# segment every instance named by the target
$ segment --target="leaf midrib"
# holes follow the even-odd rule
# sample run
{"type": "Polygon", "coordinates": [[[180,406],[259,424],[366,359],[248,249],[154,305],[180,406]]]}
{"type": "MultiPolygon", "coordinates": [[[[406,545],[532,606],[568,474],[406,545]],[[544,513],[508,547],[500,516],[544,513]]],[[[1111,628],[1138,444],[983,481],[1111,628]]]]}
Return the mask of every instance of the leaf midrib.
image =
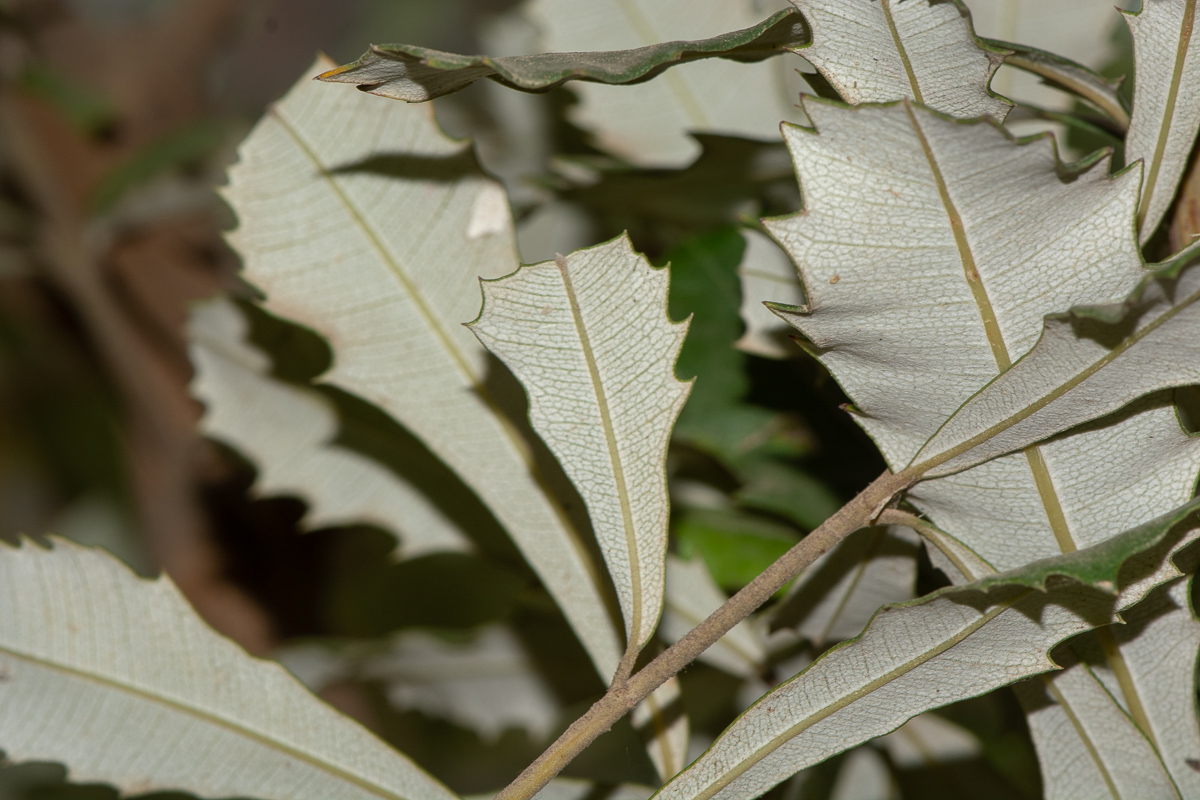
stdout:
{"type": "Polygon", "coordinates": [[[595,356],[583,318],[577,294],[574,288],[567,262],[561,255],[554,262],[560,274],[568,301],[572,319],[585,361],[601,421],[619,503],[629,559],[631,603],[629,629],[627,633],[629,646],[639,643],[642,637],[642,604],[641,555],[634,524],[628,486],[609,405],[595,356]]]}
{"type": "Polygon", "coordinates": [[[517,458],[526,465],[531,477],[554,516],[599,596],[606,596],[597,566],[581,540],[581,535],[565,511],[555,499],[526,442],[513,428],[486,386],[474,373],[465,357],[446,331],[437,322],[437,318],[428,304],[356,205],[343,190],[333,175],[297,130],[277,107],[272,107],[269,112],[310,161],[370,241],[382,261],[410,295],[418,310],[472,390],[491,414],[517,458]]]}
{"type": "Polygon", "coordinates": [[[891,0],[880,0],[880,8],[883,13],[895,47],[900,58],[913,94],[913,99],[918,103],[925,104],[922,95],[913,67],[895,23],[893,12],[891,8],[891,0]]]}
{"type": "Polygon", "coordinates": [[[120,680],[109,676],[60,663],[4,645],[0,645],[0,652],[43,668],[97,684],[110,690],[124,693],[230,731],[348,782],[380,797],[392,800],[412,800],[404,795],[397,794],[379,785],[296,747],[271,738],[236,721],[120,680]]]}

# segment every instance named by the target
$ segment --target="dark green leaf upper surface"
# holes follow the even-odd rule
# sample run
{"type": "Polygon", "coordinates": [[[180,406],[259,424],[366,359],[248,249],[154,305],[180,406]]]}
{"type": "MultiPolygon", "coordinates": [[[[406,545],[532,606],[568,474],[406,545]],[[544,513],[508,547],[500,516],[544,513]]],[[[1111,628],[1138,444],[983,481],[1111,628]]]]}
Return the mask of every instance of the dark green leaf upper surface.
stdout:
{"type": "Polygon", "coordinates": [[[353,83],[364,91],[409,102],[422,102],[461,90],[480,78],[488,78],[515,89],[536,92],[546,91],[573,79],[610,84],[629,84],[649,80],[675,65],[713,56],[753,62],[808,43],[808,30],[795,10],[780,11],[753,27],[702,40],[668,42],[626,50],[593,52],[557,53],[502,57],[460,55],[412,45],[376,45],[356,61],[321,74],[320,80],[353,83]]]}

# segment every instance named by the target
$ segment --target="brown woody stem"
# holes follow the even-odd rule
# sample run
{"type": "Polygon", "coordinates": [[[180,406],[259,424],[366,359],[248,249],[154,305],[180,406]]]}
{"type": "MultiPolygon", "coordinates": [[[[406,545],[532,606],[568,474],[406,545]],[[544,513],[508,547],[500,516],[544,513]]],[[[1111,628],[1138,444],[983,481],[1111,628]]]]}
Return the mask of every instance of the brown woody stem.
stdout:
{"type": "Polygon", "coordinates": [[[803,539],[689,633],[628,679],[615,681],[609,691],[575,722],[540,756],[497,796],[495,800],[529,800],[593,741],[656,689],[679,672],[736,625],[760,607],[790,580],[849,534],[872,523],[890,500],[913,483],[920,475],[907,470],[897,474],[885,472],[856,497],[803,539]]]}

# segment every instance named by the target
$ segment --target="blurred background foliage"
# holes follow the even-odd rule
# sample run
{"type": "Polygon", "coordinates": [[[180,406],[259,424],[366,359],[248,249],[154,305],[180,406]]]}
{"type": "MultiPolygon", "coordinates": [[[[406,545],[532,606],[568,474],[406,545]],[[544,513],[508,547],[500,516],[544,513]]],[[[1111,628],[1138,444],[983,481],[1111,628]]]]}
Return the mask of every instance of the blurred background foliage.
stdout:
{"type": "MultiPolygon", "coordinates": [[[[489,792],[505,784],[604,689],[560,614],[485,508],[445,468],[433,463],[424,478],[465,523],[477,547],[473,553],[438,553],[395,563],[391,534],[367,525],[305,531],[301,498],[254,493],[255,467],[231,449],[195,433],[203,408],[191,397],[186,322],[190,304],[220,294],[251,298],[221,233],[236,223],[214,191],[242,136],[322,50],[340,63],[352,60],[371,42],[411,42],[457,52],[482,52],[514,2],[494,0],[0,0],[0,538],[56,534],[109,549],[143,574],[169,573],[208,622],[256,655],[279,653],[331,703],[355,717],[461,793],[489,792]],[[396,681],[368,670],[338,671],[303,649],[308,642],[376,642],[403,631],[423,631],[450,645],[471,641],[497,623],[514,632],[546,691],[543,721],[481,728],[421,701],[395,703],[396,681]]],[[[746,245],[740,227],[799,208],[799,195],[783,145],[703,134],[695,162],[677,169],[640,169],[598,149],[564,114],[578,100],[569,88],[521,100],[515,116],[481,85],[437,102],[439,118],[451,134],[476,136],[484,165],[505,180],[517,214],[523,259],[530,262],[629,231],[636,247],[672,270],[670,314],[694,319],[677,372],[700,378],[680,421],[670,457],[674,552],[702,560],[723,590],[737,590],[884,469],[876,449],[840,408],[846,399],[820,366],[797,350],[791,359],[768,359],[733,348],[743,331],[738,273],[746,245]],[[530,111],[545,121],[540,153],[512,146],[511,122],[530,111]]],[[[885,747],[869,750],[892,778],[883,797],[1039,797],[1037,765],[1019,708],[1007,690],[942,711],[979,740],[973,756],[948,763],[908,767],[885,747]]],[[[275,378],[305,386],[328,366],[331,354],[319,337],[246,306],[253,343],[271,356],[275,378]]],[[[322,387],[342,420],[338,444],[387,465],[399,452],[434,460],[393,420],[355,397],[322,387]]],[[[710,741],[748,702],[746,682],[698,663],[680,676],[696,747],[710,741]]],[[[657,782],[637,734],[624,722],[595,743],[565,774],[611,784],[657,782]]],[[[0,799],[110,800],[109,787],[68,785],[58,765],[0,766],[0,799]]],[[[778,798],[842,798],[836,782],[853,753],[833,759],[771,793],[778,798]]],[[[750,687],[759,692],[830,645],[796,639],[750,687]]],[[[915,589],[922,594],[945,582],[922,556],[915,589]]]]}

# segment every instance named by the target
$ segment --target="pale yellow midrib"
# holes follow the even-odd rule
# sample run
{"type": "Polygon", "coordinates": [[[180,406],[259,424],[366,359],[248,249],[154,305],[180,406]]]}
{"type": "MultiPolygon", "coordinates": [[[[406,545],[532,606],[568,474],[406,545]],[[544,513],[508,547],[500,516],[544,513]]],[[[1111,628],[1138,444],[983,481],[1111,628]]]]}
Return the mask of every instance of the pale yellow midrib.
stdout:
{"type": "MultiPolygon", "coordinates": [[[[958,250],[963,261],[964,273],[978,307],[999,374],[1011,369],[1012,361],[998,323],[998,319],[975,263],[962,219],[953,202],[934,154],[911,107],[907,107],[908,114],[927,160],[948,215],[958,250]]],[[[1031,445],[1023,450],[1048,522],[1061,553],[1066,554],[1077,550],[1057,491],[1041,450],[1037,445],[1031,445]]],[[[1136,688],[1123,664],[1115,664],[1106,651],[1106,657],[1109,661],[1138,727],[1144,731],[1157,752],[1158,748],[1136,688]]]]}
{"type": "MultiPolygon", "coordinates": [[[[62,664],[0,644],[0,651],[14,658],[20,659],[44,669],[65,674],[75,678],[97,684],[112,691],[120,692],[167,708],[189,717],[195,718],[237,734],[352,784],[380,797],[392,800],[412,800],[404,795],[398,795],[345,769],[332,764],[296,747],[280,742],[243,725],[214,713],[200,709],[105,675],[62,664]]],[[[345,722],[356,725],[353,721],[346,718],[345,722]]]]}
{"type": "Polygon", "coordinates": [[[629,647],[642,642],[642,607],[643,603],[640,548],[636,533],[625,474],[611,413],[602,381],[566,260],[559,256],[555,261],[567,296],[572,318],[581,346],[601,420],[621,512],[629,563],[631,604],[628,637],[629,647]]]}
{"type": "Polygon", "coordinates": [[[472,390],[488,410],[519,460],[524,463],[569,544],[590,580],[594,591],[600,599],[606,596],[597,566],[581,540],[581,535],[554,496],[537,466],[527,444],[502,412],[484,383],[475,374],[448,334],[437,322],[436,316],[384,244],[366,218],[346,194],[324,164],[300,134],[277,108],[272,108],[269,112],[314,166],[360,227],[387,268],[410,294],[418,310],[472,390]]]}
{"type": "Polygon", "coordinates": [[[880,0],[880,7],[883,14],[895,47],[900,58],[912,91],[913,99],[918,103],[924,104],[922,93],[909,57],[896,25],[891,7],[891,0],[880,0]]]}

